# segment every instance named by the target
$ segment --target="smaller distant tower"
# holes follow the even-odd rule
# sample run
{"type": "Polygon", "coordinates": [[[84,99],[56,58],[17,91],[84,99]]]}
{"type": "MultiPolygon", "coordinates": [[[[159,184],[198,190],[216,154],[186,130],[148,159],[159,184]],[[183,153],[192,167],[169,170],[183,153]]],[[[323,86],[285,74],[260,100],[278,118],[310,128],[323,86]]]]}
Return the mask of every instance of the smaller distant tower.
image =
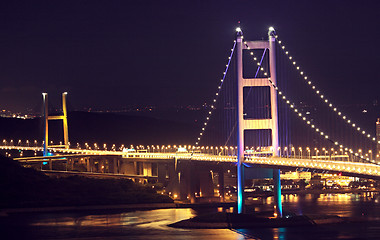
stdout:
{"type": "Polygon", "coordinates": [[[44,134],[45,132],[44,141],[44,145],[43,156],[48,156],[48,147],[63,147],[67,149],[69,148],[68,136],[68,132],[67,115],[66,102],[67,92],[63,92],[65,93],[62,93],[62,107],[63,115],[59,115],[49,116],[48,109],[48,97],[47,93],[42,93],[44,106],[44,118],[45,122],[44,127],[45,127],[44,134]],[[49,145],[48,121],[50,120],[63,120],[64,144],[62,145],[49,145]]]}
{"type": "Polygon", "coordinates": [[[377,141],[376,147],[377,145],[376,152],[376,160],[380,161],[380,118],[378,118],[376,124],[376,143],[377,141]]]}

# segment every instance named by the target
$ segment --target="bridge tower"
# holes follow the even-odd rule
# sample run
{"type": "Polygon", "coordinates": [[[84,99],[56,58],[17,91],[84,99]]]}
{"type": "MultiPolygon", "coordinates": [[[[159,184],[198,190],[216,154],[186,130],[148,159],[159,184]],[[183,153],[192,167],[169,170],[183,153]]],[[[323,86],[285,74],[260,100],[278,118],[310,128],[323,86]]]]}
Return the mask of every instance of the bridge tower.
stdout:
{"type": "MultiPolygon", "coordinates": [[[[244,130],[271,129],[272,146],[273,156],[279,156],[278,112],[277,107],[277,95],[274,87],[276,84],[276,60],[275,45],[274,28],[270,27],[268,33],[269,41],[243,41],[243,34],[240,28],[237,28],[236,47],[237,75],[237,147],[238,149],[237,154],[238,164],[237,162],[238,188],[238,213],[244,213],[244,164],[244,130]],[[244,87],[261,87],[265,86],[270,88],[271,118],[267,119],[244,119],[244,100],[243,91],[244,87]],[[270,77],[266,78],[261,78],[247,79],[243,78],[243,49],[268,49],[269,53],[270,77]]],[[[281,190],[280,175],[280,169],[273,169],[274,190],[275,204],[275,215],[282,218],[281,190]]]]}
{"type": "Polygon", "coordinates": [[[67,113],[66,102],[67,92],[63,92],[65,93],[62,93],[62,109],[63,113],[64,114],[60,115],[49,116],[48,109],[48,97],[47,93],[42,93],[43,97],[44,109],[44,148],[43,155],[46,156],[48,155],[48,147],[63,147],[67,149],[69,148],[68,132],[67,113]],[[48,122],[50,120],[62,120],[63,124],[64,140],[64,144],[62,145],[49,145],[48,122]]]}

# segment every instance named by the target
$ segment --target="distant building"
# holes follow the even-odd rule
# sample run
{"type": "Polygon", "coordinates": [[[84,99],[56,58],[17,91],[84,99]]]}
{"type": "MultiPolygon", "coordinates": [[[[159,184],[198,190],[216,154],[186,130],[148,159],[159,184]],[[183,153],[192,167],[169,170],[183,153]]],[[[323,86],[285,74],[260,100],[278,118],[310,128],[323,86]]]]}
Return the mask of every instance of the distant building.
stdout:
{"type": "Polygon", "coordinates": [[[299,180],[303,179],[307,181],[310,181],[311,177],[311,172],[300,172],[296,171],[294,172],[286,172],[282,174],[281,175],[281,179],[288,180],[299,180]]]}

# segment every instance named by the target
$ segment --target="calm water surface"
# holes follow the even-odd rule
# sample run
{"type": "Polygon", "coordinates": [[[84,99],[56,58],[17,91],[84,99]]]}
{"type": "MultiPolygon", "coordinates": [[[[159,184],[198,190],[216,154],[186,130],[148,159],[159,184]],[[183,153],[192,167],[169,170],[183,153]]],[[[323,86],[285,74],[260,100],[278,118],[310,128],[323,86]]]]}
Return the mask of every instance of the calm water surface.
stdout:
{"type": "MultiPolygon", "coordinates": [[[[125,239],[222,239],[284,239],[288,240],[297,239],[380,239],[380,198],[378,194],[369,193],[367,194],[328,194],[314,195],[308,194],[303,196],[293,195],[283,195],[284,209],[285,211],[308,215],[315,214],[332,214],[344,217],[363,217],[375,221],[356,223],[319,226],[283,228],[243,229],[176,229],[168,227],[168,224],[195,216],[200,213],[217,210],[211,209],[194,210],[190,209],[162,209],[145,211],[123,212],[99,212],[26,214],[15,214],[5,218],[1,218],[0,239],[125,239]]],[[[255,210],[259,211],[272,209],[273,203],[271,198],[267,198],[257,205],[255,210]]]]}

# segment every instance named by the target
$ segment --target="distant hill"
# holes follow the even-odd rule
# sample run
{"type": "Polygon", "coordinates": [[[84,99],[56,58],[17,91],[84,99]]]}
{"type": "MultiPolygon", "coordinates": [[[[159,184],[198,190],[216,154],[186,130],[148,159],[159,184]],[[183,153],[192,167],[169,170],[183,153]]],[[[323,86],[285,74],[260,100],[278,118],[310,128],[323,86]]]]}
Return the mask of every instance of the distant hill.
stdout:
{"type": "Polygon", "coordinates": [[[0,140],[6,139],[7,141],[11,139],[18,141],[18,139],[24,140],[28,139],[29,140],[35,140],[42,141],[43,131],[42,125],[39,124],[43,122],[39,119],[28,119],[26,120],[14,118],[4,118],[0,117],[0,140]]]}
{"type": "MultiPolygon", "coordinates": [[[[101,144],[105,143],[110,144],[143,145],[160,144],[194,144],[199,129],[195,124],[165,120],[142,116],[132,116],[110,113],[74,112],[70,112],[68,121],[69,129],[69,139],[72,144],[88,142],[101,144]]],[[[0,118],[0,139],[12,139],[17,142],[19,138],[23,141],[28,139],[32,141],[36,140],[41,142],[43,138],[43,119],[38,118],[25,120],[12,118],[0,118]]],[[[57,143],[63,139],[61,121],[49,121],[49,139],[57,143]]]]}

